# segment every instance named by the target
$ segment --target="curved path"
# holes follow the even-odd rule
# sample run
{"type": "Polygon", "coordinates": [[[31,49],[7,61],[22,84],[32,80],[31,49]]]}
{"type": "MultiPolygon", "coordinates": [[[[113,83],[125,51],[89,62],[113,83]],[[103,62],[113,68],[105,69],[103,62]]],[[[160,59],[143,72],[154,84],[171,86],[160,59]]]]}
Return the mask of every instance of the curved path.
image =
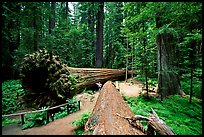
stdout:
{"type": "MultiPolygon", "coordinates": [[[[75,135],[74,130],[75,128],[77,128],[72,126],[72,122],[78,119],[82,113],[88,111],[93,110],[95,104],[97,100],[99,93],[100,92],[97,92],[93,95],[91,95],[86,93],[82,93],[77,95],[77,99],[80,99],[81,101],[81,110],[80,110],[65,117],[60,119],[58,119],[45,125],[39,127],[35,127],[24,130],[21,129],[21,125],[20,124],[16,124],[8,125],[2,128],[2,135],[75,135]]],[[[141,91],[141,87],[140,84],[137,83],[132,85],[128,83],[122,82],[120,83],[119,84],[120,91],[123,95],[124,94],[127,96],[137,96],[139,95],[139,91],[141,91]]]]}
{"type": "Polygon", "coordinates": [[[81,100],[81,109],[78,111],[60,119],[58,119],[45,125],[39,127],[35,127],[24,130],[21,129],[22,126],[20,124],[16,124],[8,125],[2,128],[2,135],[75,135],[74,130],[77,127],[73,127],[72,124],[73,121],[78,119],[82,113],[87,111],[87,112],[93,109],[94,106],[96,101],[99,94],[99,92],[97,92],[93,95],[87,94],[88,93],[78,94],[76,98],[81,100]]]}

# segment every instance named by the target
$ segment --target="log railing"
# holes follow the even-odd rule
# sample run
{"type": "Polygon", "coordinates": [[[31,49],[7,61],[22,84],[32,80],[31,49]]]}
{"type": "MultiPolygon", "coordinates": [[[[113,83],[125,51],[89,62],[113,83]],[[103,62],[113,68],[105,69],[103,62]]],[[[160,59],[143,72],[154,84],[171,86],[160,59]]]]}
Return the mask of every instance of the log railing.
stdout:
{"type": "MultiPolygon", "coordinates": [[[[71,104],[77,103],[78,105],[79,111],[80,109],[80,100],[70,103],[65,103],[60,105],[45,109],[41,110],[30,111],[17,113],[5,115],[2,115],[2,119],[4,117],[19,116],[21,117],[21,123],[22,125],[26,122],[24,120],[24,115],[27,114],[35,113],[39,112],[43,112],[46,111],[46,117],[47,115],[46,119],[47,117],[47,123],[49,123],[49,121],[51,110],[53,110],[60,107],[67,106],[67,112],[69,115],[69,109],[71,104]]],[[[52,118],[51,116],[52,120],[53,122],[54,120],[53,116],[52,118]]]]}

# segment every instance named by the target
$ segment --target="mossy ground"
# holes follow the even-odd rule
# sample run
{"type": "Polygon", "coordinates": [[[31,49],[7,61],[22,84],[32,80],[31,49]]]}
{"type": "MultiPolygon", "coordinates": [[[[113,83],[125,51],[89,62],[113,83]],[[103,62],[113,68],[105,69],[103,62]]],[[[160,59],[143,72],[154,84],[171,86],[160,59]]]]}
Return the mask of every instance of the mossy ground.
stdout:
{"type": "Polygon", "coordinates": [[[141,96],[135,97],[124,97],[124,99],[136,116],[137,115],[149,116],[151,109],[152,108],[153,108],[160,118],[178,135],[201,135],[202,133],[202,109],[201,100],[194,98],[193,99],[191,105],[189,102],[189,98],[188,94],[187,96],[183,98],[177,95],[173,95],[175,96],[170,96],[166,99],[164,101],[160,101],[160,99],[153,98],[147,99],[141,96]]]}

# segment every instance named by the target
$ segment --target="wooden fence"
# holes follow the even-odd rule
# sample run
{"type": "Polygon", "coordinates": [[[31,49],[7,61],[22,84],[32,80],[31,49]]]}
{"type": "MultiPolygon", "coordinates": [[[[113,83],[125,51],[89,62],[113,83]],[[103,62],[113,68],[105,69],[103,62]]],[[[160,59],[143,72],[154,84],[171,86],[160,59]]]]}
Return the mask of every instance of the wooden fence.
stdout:
{"type": "Polygon", "coordinates": [[[78,100],[78,101],[70,103],[67,103],[56,106],[42,110],[29,111],[25,112],[15,113],[14,114],[2,115],[2,118],[5,117],[17,116],[21,116],[21,124],[23,125],[25,123],[24,119],[24,115],[27,114],[41,112],[47,111],[46,112],[47,123],[49,123],[49,119],[51,115],[52,121],[54,121],[54,118],[51,114],[53,113],[50,111],[60,107],[67,106],[67,112],[69,115],[69,109],[71,105],[71,104],[78,103],[78,107],[80,111],[80,100],[78,100]]]}

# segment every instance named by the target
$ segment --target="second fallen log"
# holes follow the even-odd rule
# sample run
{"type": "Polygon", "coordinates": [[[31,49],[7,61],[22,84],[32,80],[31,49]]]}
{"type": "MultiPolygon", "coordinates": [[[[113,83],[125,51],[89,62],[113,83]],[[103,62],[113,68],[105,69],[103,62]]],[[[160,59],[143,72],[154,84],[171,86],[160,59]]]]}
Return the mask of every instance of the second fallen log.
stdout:
{"type": "MultiPolygon", "coordinates": [[[[77,68],[69,67],[61,61],[59,56],[55,56],[52,52],[48,52],[47,50],[40,50],[31,54],[26,55],[22,64],[21,72],[23,87],[27,89],[24,98],[23,96],[25,102],[33,107],[53,106],[65,103],[67,98],[71,98],[75,95],[81,92],[86,88],[90,88],[97,85],[94,83],[99,82],[104,83],[108,80],[115,80],[120,79],[125,77],[125,70],[98,68],[77,68]]],[[[129,75],[131,74],[129,71],[129,75]]]]}

